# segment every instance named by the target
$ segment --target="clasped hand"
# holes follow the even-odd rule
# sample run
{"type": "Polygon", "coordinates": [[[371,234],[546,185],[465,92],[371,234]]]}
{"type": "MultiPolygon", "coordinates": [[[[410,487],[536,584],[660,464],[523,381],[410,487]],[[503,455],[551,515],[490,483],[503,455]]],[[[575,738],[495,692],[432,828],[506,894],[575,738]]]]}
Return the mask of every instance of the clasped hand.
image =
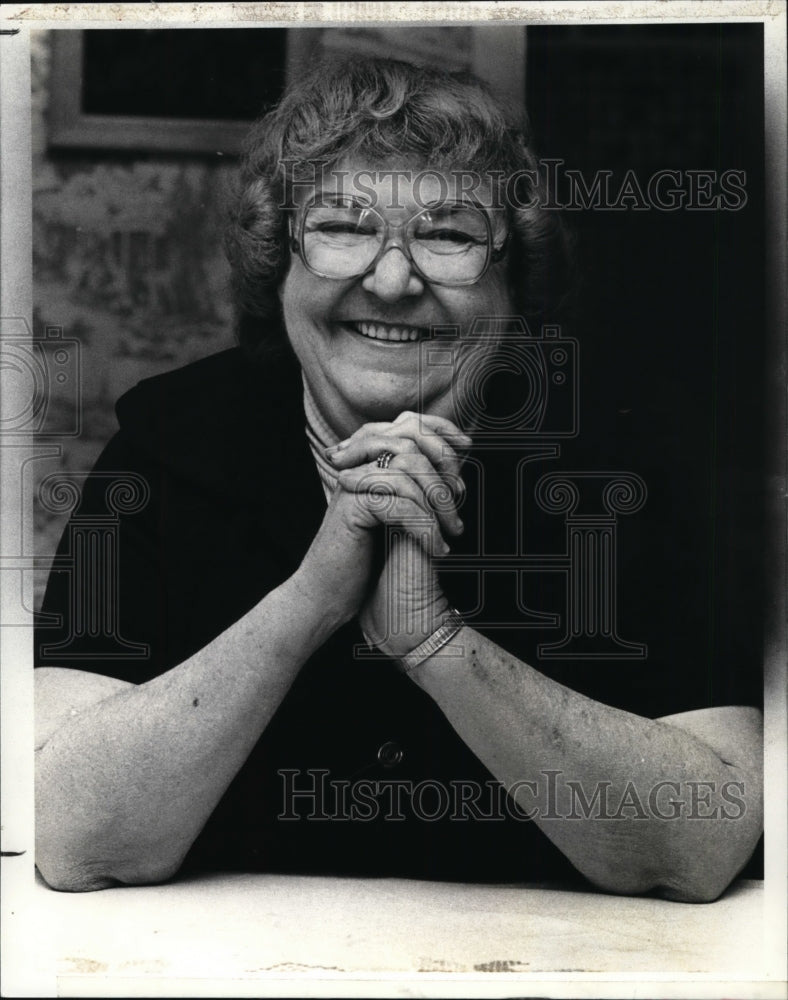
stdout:
{"type": "Polygon", "coordinates": [[[432,558],[449,552],[448,540],[464,531],[457,507],[464,493],[458,449],[469,447],[471,439],[446,418],[403,411],[394,422],[366,423],[345,441],[325,452],[338,474],[338,483],[319,531],[300,569],[313,595],[336,617],[338,625],[358,614],[362,629],[380,649],[392,656],[402,656],[423,642],[443,621],[450,607],[441,589],[432,558]],[[378,468],[377,457],[385,451],[393,455],[387,468],[378,468]]]}

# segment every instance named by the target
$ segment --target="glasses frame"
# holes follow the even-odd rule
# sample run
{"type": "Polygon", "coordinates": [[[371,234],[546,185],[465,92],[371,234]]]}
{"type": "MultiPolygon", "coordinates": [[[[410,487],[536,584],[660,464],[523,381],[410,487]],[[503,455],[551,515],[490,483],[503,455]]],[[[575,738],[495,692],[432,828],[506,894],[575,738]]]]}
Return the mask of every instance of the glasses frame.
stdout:
{"type": "Polygon", "coordinates": [[[491,265],[505,257],[510,234],[508,231],[500,247],[494,247],[492,226],[488,214],[472,201],[462,201],[455,204],[473,208],[483,218],[487,235],[487,255],[482,269],[476,278],[459,281],[449,281],[430,278],[422,270],[412,256],[409,239],[403,232],[415,219],[439,206],[425,206],[400,223],[392,223],[372,205],[359,205],[365,209],[371,209],[383,221],[384,227],[383,241],[376,255],[368,265],[358,272],[342,277],[321,272],[308,263],[303,247],[306,218],[310,209],[319,201],[317,195],[299,210],[297,226],[293,226],[293,215],[289,220],[290,244],[292,252],[297,253],[305,268],[316,276],[332,280],[345,281],[364,276],[374,270],[384,255],[394,246],[402,252],[414,272],[424,281],[430,284],[445,287],[460,287],[474,285],[482,279],[491,265]]]}

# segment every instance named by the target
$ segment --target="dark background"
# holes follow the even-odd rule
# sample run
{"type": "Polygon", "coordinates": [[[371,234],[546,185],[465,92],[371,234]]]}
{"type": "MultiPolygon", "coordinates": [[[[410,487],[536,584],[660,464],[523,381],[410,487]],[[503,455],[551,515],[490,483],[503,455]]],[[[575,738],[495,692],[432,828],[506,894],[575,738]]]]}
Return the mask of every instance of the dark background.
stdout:
{"type": "Polygon", "coordinates": [[[562,449],[566,467],[631,470],[644,478],[650,495],[642,512],[620,521],[619,618],[624,638],[649,644],[648,669],[685,671],[687,693],[711,702],[757,699],[761,691],[764,515],[763,379],[765,370],[762,26],[715,25],[538,27],[528,28],[527,103],[540,155],[561,158],[590,181],[597,170],[610,169],[619,180],[631,167],[643,184],[658,170],[746,170],[747,205],[738,211],[578,211],[569,218],[577,237],[579,285],[567,328],[580,341],[581,435],[562,449]]]}

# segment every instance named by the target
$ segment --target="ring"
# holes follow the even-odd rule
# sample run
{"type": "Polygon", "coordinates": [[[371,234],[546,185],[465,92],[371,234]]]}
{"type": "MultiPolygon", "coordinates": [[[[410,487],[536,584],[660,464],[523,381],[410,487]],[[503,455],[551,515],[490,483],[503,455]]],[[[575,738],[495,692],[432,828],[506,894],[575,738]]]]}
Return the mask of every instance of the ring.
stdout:
{"type": "Polygon", "coordinates": [[[387,470],[395,454],[390,451],[383,451],[378,456],[376,462],[378,468],[387,470]]]}

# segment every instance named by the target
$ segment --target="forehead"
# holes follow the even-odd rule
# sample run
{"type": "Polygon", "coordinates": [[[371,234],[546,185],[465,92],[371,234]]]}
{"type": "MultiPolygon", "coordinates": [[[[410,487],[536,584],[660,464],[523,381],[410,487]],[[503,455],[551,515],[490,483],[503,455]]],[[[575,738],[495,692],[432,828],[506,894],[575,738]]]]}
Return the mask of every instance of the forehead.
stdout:
{"type": "Polygon", "coordinates": [[[392,215],[409,214],[424,208],[471,202],[489,210],[495,208],[493,179],[470,169],[440,170],[427,166],[392,166],[344,161],[334,166],[326,166],[316,173],[316,183],[303,193],[306,200],[318,199],[330,203],[342,198],[374,207],[379,211],[392,215]]]}

